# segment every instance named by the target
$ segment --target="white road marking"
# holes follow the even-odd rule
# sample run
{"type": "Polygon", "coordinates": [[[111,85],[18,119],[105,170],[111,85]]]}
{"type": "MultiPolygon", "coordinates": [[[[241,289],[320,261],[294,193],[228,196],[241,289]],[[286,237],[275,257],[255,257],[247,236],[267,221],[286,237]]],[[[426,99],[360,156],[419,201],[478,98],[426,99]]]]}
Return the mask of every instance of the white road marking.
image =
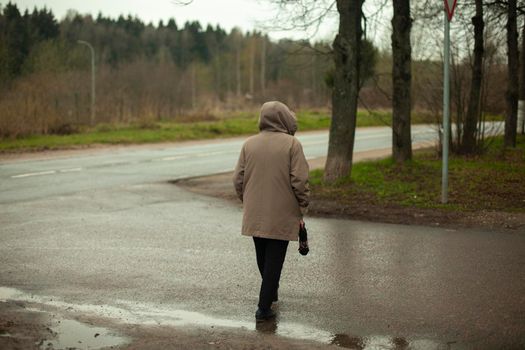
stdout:
{"type": "Polygon", "coordinates": [[[180,155],[182,156],[176,156],[166,157],[158,159],[156,160],[165,161],[170,161],[180,159],[186,158],[189,156],[185,155],[184,156],[180,155]]]}
{"type": "Polygon", "coordinates": [[[222,154],[237,153],[237,151],[218,151],[214,152],[209,152],[205,153],[195,154],[196,157],[205,157],[209,156],[222,154]]]}
{"type": "Polygon", "coordinates": [[[11,178],[24,178],[34,176],[52,175],[53,174],[61,173],[78,172],[82,170],[82,168],[78,167],[80,168],[73,168],[57,170],[44,171],[40,172],[28,173],[16,175],[11,176],[11,178]]]}
{"type": "Polygon", "coordinates": [[[76,172],[80,171],[83,169],[79,167],[80,168],[76,168],[64,169],[60,170],[61,173],[76,172]]]}
{"type": "Polygon", "coordinates": [[[189,158],[194,157],[206,157],[210,156],[223,154],[238,153],[238,151],[213,151],[215,152],[194,153],[181,155],[165,157],[156,159],[153,160],[160,161],[170,161],[189,158]]]}
{"type": "Polygon", "coordinates": [[[56,171],[54,170],[52,171],[46,171],[40,172],[30,173],[15,175],[11,176],[11,178],[22,178],[34,176],[48,175],[56,173],[56,171]]]}

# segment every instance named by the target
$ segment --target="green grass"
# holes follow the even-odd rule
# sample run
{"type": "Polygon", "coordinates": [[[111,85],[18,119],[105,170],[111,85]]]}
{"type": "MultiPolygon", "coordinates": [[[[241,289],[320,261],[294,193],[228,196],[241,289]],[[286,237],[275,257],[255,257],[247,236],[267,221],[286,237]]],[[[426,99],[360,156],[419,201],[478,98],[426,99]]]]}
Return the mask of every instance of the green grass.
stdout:
{"type": "Polygon", "coordinates": [[[413,160],[403,165],[396,164],[391,158],[375,161],[357,163],[353,165],[351,176],[342,179],[333,184],[323,183],[323,171],[317,169],[311,173],[312,193],[319,198],[337,201],[344,205],[355,205],[357,201],[364,201],[368,204],[391,205],[410,207],[468,211],[485,210],[492,210],[525,212],[525,150],[525,136],[519,135],[516,149],[503,150],[501,137],[493,140],[485,154],[473,157],[451,156],[449,164],[449,204],[444,205],[440,203],[441,183],[441,160],[432,151],[416,152],[413,160]]]}
{"type": "MultiPolygon", "coordinates": [[[[98,144],[135,144],[192,140],[230,137],[242,135],[254,134],[258,132],[257,113],[243,112],[233,116],[212,121],[203,121],[191,123],[179,123],[171,121],[161,121],[132,124],[100,124],[93,128],[84,128],[73,134],[65,135],[37,135],[25,137],[0,139],[0,152],[27,151],[49,149],[61,149],[98,144]]],[[[305,110],[298,112],[298,127],[300,131],[327,129],[330,125],[330,115],[326,112],[305,110]]],[[[358,111],[357,127],[376,126],[391,125],[391,113],[386,111],[358,111]]],[[[413,123],[431,123],[433,118],[424,114],[413,113],[413,123]]]]}

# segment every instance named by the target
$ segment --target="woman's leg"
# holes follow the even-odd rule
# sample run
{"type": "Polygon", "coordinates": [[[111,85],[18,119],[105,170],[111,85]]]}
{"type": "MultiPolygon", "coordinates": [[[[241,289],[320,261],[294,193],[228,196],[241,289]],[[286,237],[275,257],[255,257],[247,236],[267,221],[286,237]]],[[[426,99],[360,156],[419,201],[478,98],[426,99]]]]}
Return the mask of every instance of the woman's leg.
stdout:
{"type": "Polygon", "coordinates": [[[263,275],[265,262],[266,240],[267,239],[257,237],[253,237],[256,253],[256,257],[258,268],[262,279],[263,275]]]}
{"type": "Polygon", "coordinates": [[[286,254],[287,248],[289,242],[280,240],[266,239],[266,243],[264,261],[263,280],[261,285],[258,308],[265,310],[269,309],[276,295],[282,269],[286,254]]]}

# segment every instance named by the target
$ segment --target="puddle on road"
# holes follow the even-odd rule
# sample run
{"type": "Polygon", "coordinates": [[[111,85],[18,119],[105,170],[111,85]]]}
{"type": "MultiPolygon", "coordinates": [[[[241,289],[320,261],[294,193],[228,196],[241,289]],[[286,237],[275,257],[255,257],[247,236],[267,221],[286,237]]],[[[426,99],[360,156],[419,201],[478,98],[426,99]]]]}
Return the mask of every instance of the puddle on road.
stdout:
{"type": "MultiPolygon", "coordinates": [[[[107,318],[116,319],[129,324],[173,326],[190,326],[234,328],[250,330],[256,330],[254,321],[242,321],[212,317],[198,312],[160,308],[153,304],[142,304],[121,300],[115,301],[120,307],[105,305],[73,304],[60,301],[50,297],[31,295],[15,289],[0,287],[0,300],[9,299],[37,303],[65,309],[69,311],[96,315],[107,318]]],[[[277,335],[298,339],[309,340],[325,343],[329,343],[333,337],[332,333],[299,324],[287,322],[280,322],[273,333],[277,335]]]]}
{"type": "Polygon", "coordinates": [[[11,334],[8,332],[4,330],[0,330],[0,337],[11,337],[11,334]]]}
{"type": "MultiPolygon", "coordinates": [[[[129,339],[116,335],[107,328],[90,326],[74,320],[62,319],[56,321],[56,325],[50,328],[52,332],[56,335],[53,339],[43,340],[40,347],[42,350],[49,349],[90,349],[94,350],[104,348],[121,345],[128,343],[129,339]]],[[[54,302],[49,298],[36,296],[28,294],[13,288],[0,287],[0,303],[9,300],[29,302],[55,306],[63,306],[70,304],[59,302],[54,302]]],[[[26,311],[43,313],[47,312],[43,310],[33,306],[29,307],[24,307],[26,311]]],[[[7,331],[0,330],[0,337],[12,337],[7,331]]]]}
{"type": "MultiPolygon", "coordinates": [[[[65,303],[54,298],[27,294],[17,289],[0,287],[0,302],[8,299],[42,304],[64,309],[68,311],[114,319],[127,324],[173,326],[192,326],[234,328],[257,331],[263,333],[297,339],[314,341],[346,348],[359,350],[388,349],[394,350],[417,349],[439,349],[443,344],[427,339],[410,339],[382,336],[352,337],[345,334],[336,334],[297,323],[273,321],[258,323],[251,321],[243,321],[217,318],[200,313],[159,307],[153,304],[143,304],[121,300],[115,301],[118,306],[79,304],[65,303]]],[[[48,342],[56,349],[73,347],[94,349],[101,347],[107,347],[121,344],[128,340],[110,333],[108,329],[91,327],[75,321],[65,321],[58,325],[62,328],[52,329],[60,335],[56,342],[50,341],[43,344],[45,350],[48,342]]]]}
{"type": "Polygon", "coordinates": [[[336,345],[345,348],[357,350],[373,350],[377,349],[394,350],[423,349],[439,349],[444,348],[439,343],[426,339],[417,339],[408,341],[408,340],[402,337],[373,336],[363,337],[354,337],[344,334],[336,334],[331,341],[330,344],[336,345]]]}
{"type": "Polygon", "coordinates": [[[108,329],[100,327],[92,327],[73,320],[61,320],[55,327],[51,327],[52,331],[57,334],[56,338],[52,340],[44,340],[41,347],[42,350],[49,349],[68,349],[72,348],[79,349],[98,349],[126,344],[127,339],[111,333],[108,329]]]}
{"type": "Polygon", "coordinates": [[[12,300],[19,300],[16,298],[25,295],[23,292],[13,288],[1,287],[0,288],[0,301],[5,301],[9,299],[12,300]]]}

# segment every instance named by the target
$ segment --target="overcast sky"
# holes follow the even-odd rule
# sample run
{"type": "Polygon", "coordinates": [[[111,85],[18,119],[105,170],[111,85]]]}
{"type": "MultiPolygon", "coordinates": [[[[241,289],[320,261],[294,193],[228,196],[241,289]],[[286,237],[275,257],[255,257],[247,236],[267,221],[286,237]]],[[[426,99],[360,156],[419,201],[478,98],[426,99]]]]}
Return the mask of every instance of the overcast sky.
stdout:
{"type": "MultiPolygon", "coordinates": [[[[161,18],[165,22],[173,16],[179,26],[187,21],[198,20],[205,26],[209,24],[218,25],[230,31],[233,27],[239,27],[244,31],[250,31],[256,29],[261,29],[260,22],[274,17],[276,9],[263,1],[251,0],[195,0],[187,6],[176,5],[174,1],[168,0],[47,0],[15,0],[14,2],[23,10],[28,9],[32,10],[35,6],[39,8],[45,6],[53,11],[56,17],[60,19],[64,17],[69,9],[73,9],[82,14],[89,14],[96,16],[100,11],[103,15],[115,18],[121,15],[135,15],[147,23],[151,21],[156,25],[161,18]]],[[[279,38],[288,37],[297,39],[305,36],[304,32],[298,31],[281,32],[273,31],[269,35],[273,38],[279,38]]],[[[329,37],[332,33],[334,27],[327,24],[317,38],[329,37]]]]}
{"type": "MultiPolygon", "coordinates": [[[[115,18],[122,14],[136,16],[147,23],[151,21],[156,25],[161,18],[165,22],[173,16],[179,26],[187,21],[198,20],[204,27],[208,24],[218,25],[230,31],[233,27],[240,27],[243,31],[262,30],[261,23],[269,22],[275,17],[276,9],[263,0],[195,0],[187,6],[176,5],[173,0],[15,0],[14,2],[23,10],[27,9],[32,10],[35,6],[41,8],[45,6],[53,11],[56,17],[60,19],[64,17],[69,9],[73,9],[82,14],[89,14],[96,16],[100,11],[103,15],[115,18]]],[[[327,19],[313,39],[333,40],[337,25],[335,20],[327,19]]],[[[300,39],[307,38],[312,35],[296,29],[296,31],[272,31],[268,33],[273,39],[287,38],[300,39]]],[[[372,36],[374,41],[379,41],[378,35],[374,32],[372,36]]],[[[263,31],[267,32],[267,28],[263,31]]]]}

